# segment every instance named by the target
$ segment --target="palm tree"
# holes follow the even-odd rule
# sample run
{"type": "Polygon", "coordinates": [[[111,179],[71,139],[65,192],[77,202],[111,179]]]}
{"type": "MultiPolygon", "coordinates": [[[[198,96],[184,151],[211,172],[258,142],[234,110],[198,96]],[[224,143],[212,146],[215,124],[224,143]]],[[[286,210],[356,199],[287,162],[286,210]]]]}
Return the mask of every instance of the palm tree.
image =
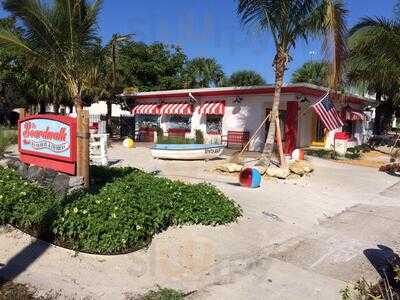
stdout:
{"type": "Polygon", "coordinates": [[[399,103],[395,101],[400,97],[400,21],[380,18],[364,18],[350,30],[349,38],[348,42],[349,46],[349,56],[347,66],[348,80],[353,84],[366,86],[368,92],[376,94],[376,102],[380,104],[377,107],[374,128],[374,134],[382,134],[384,130],[388,127],[394,111],[399,108],[399,103]]]}
{"type": "Polygon", "coordinates": [[[241,70],[235,72],[231,75],[227,81],[227,85],[234,86],[259,86],[266,85],[266,83],[262,76],[256,72],[251,70],[241,70]]]}
{"type": "Polygon", "coordinates": [[[44,2],[36,0],[3,0],[3,7],[20,21],[23,29],[21,34],[2,28],[0,32],[0,46],[9,48],[20,54],[26,55],[33,64],[46,72],[51,69],[65,84],[77,111],[82,110],[82,94],[87,88],[88,66],[92,63],[90,50],[98,41],[96,30],[97,19],[102,0],[95,0],[92,5],[85,0],[56,0],[49,6],[44,2]]]}
{"type": "Polygon", "coordinates": [[[276,126],[276,120],[279,110],[280,96],[285,72],[288,64],[291,59],[290,52],[300,38],[307,40],[308,36],[322,35],[324,39],[324,50],[332,52],[331,87],[336,89],[341,79],[342,60],[345,54],[345,33],[346,29],[344,19],[346,11],[341,0],[238,0],[238,5],[237,12],[241,19],[243,25],[255,25],[258,29],[270,32],[272,36],[276,50],[276,54],[273,63],[275,71],[275,90],[269,130],[262,156],[259,163],[268,167],[272,156],[276,126]]]}
{"type": "Polygon", "coordinates": [[[326,87],[329,86],[329,64],[325,62],[311,61],[312,62],[307,62],[302,65],[299,69],[295,70],[292,75],[291,82],[294,83],[308,83],[326,87]]]}
{"type": "Polygon", "coordinates": [[[224,78],[224,72],[222,71],[222,67],[218,64],[216,60],[212,58],[199,57],[191,60],[187,63],[185,71],[184,78],[186,88],[194,88],[211,87],[220,86],[224,78]]]}
{"type": "Polygon", "coordinates": [[[121,46],[131,41],[132,34],[125,35],[117,34],[113,34],[112,38],[108,44],[105,48],[106,68],[106,76],[111,78],[109,89],[111,93],[106,101],[107,105],[107,131],[112,135],[111,128],[112,105],[116,98],[116,94],[121,91],[121,80],[118,73],[118,65],[120,50],[121,46]]]}

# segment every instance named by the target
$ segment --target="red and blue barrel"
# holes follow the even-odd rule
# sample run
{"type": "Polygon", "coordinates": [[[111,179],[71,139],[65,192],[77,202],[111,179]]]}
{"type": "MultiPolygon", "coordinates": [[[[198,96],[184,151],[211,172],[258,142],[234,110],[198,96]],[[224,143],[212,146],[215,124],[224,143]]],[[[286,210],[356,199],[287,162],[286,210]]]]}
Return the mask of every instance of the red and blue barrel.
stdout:
{"type": "Polygon", "coordinates": [[[253,168],[244,168],[240,173],[239,178],[240,184],[245,187],[252,188],[256,188],[260,187],[262,177],[259,171],[253,168]]]}

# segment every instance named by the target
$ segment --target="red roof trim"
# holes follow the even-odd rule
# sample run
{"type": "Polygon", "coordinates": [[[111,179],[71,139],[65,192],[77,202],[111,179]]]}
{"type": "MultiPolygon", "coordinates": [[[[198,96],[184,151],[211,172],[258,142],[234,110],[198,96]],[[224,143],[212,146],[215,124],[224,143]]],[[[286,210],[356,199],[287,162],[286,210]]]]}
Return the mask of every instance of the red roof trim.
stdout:
{"type": "MultiPolygon", "coordinates": [[[[208,91],[192,92],[193,97],[200,96],[232,96],[249,95],[272,94],[274,93],[274,87],[262,87],[258,88],[241,89],[223,90],[214,90],[208,91]]],[[[308,96],[315,96],[317,97],[322,96],[326,93],[324,90],[309,88],[311,87],[282,87],[282,93],[297,93],[308,96]]],[[[132,96],[132,98],[139,99],[151,99],[158,98],[162,99],[175,98],[179,98],[188,97],[188,92],[181,91],[183,92],[179,92],[167,94],[162,93],[158,94],[155,93],[151,95],[140,95],[132,96]]],[[[353,96],[346,96],[346,100],[354,104],[364,104],[368,102],[364,99],[353,96]]]]}

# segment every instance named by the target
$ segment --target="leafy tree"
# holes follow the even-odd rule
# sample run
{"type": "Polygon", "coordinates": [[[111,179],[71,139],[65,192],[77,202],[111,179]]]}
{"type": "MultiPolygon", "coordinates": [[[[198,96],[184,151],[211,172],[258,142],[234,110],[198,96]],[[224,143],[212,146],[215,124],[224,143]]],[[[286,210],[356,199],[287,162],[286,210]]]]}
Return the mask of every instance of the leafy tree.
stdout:
{"type": "Polygon", "coordinates": [[[329,67],[328,63],[324,62],[317,62],[312,61],[304,63],[299,69],[297,69],[292,75],[291,83],[308,83],[326,87],[329,86],[328,79],[329,81],[329,67]]]}
{"type": "Polygon", "coordinates": [[[101,87],[99,90],[98,98],[103,99],[105,98],[107,105],[107,131],[112,135],[111,128],[112,104],[120,102],[117,94],[122,92],[123,86],[123,81],[120,68],[118,68],[120,62],[121,50],[122,46],[130,43],[131,41],[132,35],[113,34],[113,35],[109,43],[99,52],[98,56],[100,59],[97,63],[99,67],[101,77],[97,85],[95,83],[93,86],[101,87]]]}
{"type": "Polygon", "coordinates": [[[332,52],[331,87],[336,90],[341,78],[342,61],[345,55],[345,24],[344,19],[346,11],[341,0],[238,0],[238,5],[237,12],[240,17],[243,24],[248,25],[254,25],[260,29],[267,31],[271,33],[276,50],[276,54],[273,63],[275,71],[275,91],[271,115],[271,120],[269,130],[260,164],[269,166],[272,155],[274,142],[275,138],[276,120],[279,111],[280,95],[285,71],[290,60],[290,51],[295,47],[296,43],[299,39],[303,39],[307,40],[308,36],[321,35],[324,39],[324,47],[326,51],[332,52]]]}
{"type": "Polygon", "coordinates": [[[199,57],[200,58],[195,58],[187,62],[184,73],[184,82],[185,88],[199,88],[214,87],[222,85],[224,78],[224,73],[221,66],[217,62],[215,59],[211,58],[199,57]]]}
{"type": "Polygon", "coordinates": [[[3,0],[3,8],[21,22],[22,30],[21,34],[4,28],[0,29],[0,45],[25,56],[34,65],[45,72],[49,71],[59,77],[67,88],[68,94],[73,101],[77,110],[81,110],[83,105],[82,98],[83,93],[88,87],[88,71],[92,63],[91,50],[98,41],[96,30],[97,19],[102,0],[95,0],[91,5],[85,0],[55,0],[50,6],[46,2],[34,0],[3,0]]]}
{"type": "Polygon", "coordinates": [[[349,57],[347,65],[348,78],[351,83],[365,86],[370,93],[376,93],[376,100],[379,104],[376,111],[374,130],[374,134],[382,134],[389,126],[394,112],[399,113],[400,83],[399,77],[400,71],[400,22],[396,20],[391,20],[380,18],[364,18],[350,30],[349,41],[349,57]]]}
{"type": "Polygon", "coordinates": [[[133,86],[142,91],[178,89],[183,87],[182,80],[182,75],[187,58],[180,47],[166,45],[162,43],[158,43],[147,45],[143,42],[131,42],[121,46],[119,63],[117,68],[122,79],[122,83],[124,87],[129,87],[133,86]]]}
{"type": "Polygon", "coordinates": [[[262,76],[256,72],[251,70],[243,70],[235,72],[229,77],[229,78],[225,84],[225,85],[234,86],[259,86],[266,85],[266,83],[262,76]]]}

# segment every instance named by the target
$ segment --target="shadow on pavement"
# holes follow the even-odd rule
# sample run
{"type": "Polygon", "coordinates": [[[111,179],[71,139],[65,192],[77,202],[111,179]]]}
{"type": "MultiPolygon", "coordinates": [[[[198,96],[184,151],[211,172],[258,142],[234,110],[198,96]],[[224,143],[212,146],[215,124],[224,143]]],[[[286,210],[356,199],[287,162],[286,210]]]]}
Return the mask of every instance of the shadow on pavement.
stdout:
{"type": "Polygon", "coordinates": [[[400,265],[400,259],[399,255],[395,253],[392,249],[383,245],[377,245],[377,248],[367,249],[363,251],[364,254],[381,277],[383,279],[387,278],[391,286],[396,288],[400,288],[400,284],[395,279],[396,273],[395,275],[394,269],[400,265]]]}
{"type": "Polygon", "coordinates": [[[1,286],[7,281],[11,281],[13,280],[22,273],[33,263],[42,255],[45,253],[50,246],[50,244],[39,240],[36,240],[27,246],[16,255],[7,262],[4,266],[0,268],[0,277],[1,281],[0,286],[1,286]]]}

